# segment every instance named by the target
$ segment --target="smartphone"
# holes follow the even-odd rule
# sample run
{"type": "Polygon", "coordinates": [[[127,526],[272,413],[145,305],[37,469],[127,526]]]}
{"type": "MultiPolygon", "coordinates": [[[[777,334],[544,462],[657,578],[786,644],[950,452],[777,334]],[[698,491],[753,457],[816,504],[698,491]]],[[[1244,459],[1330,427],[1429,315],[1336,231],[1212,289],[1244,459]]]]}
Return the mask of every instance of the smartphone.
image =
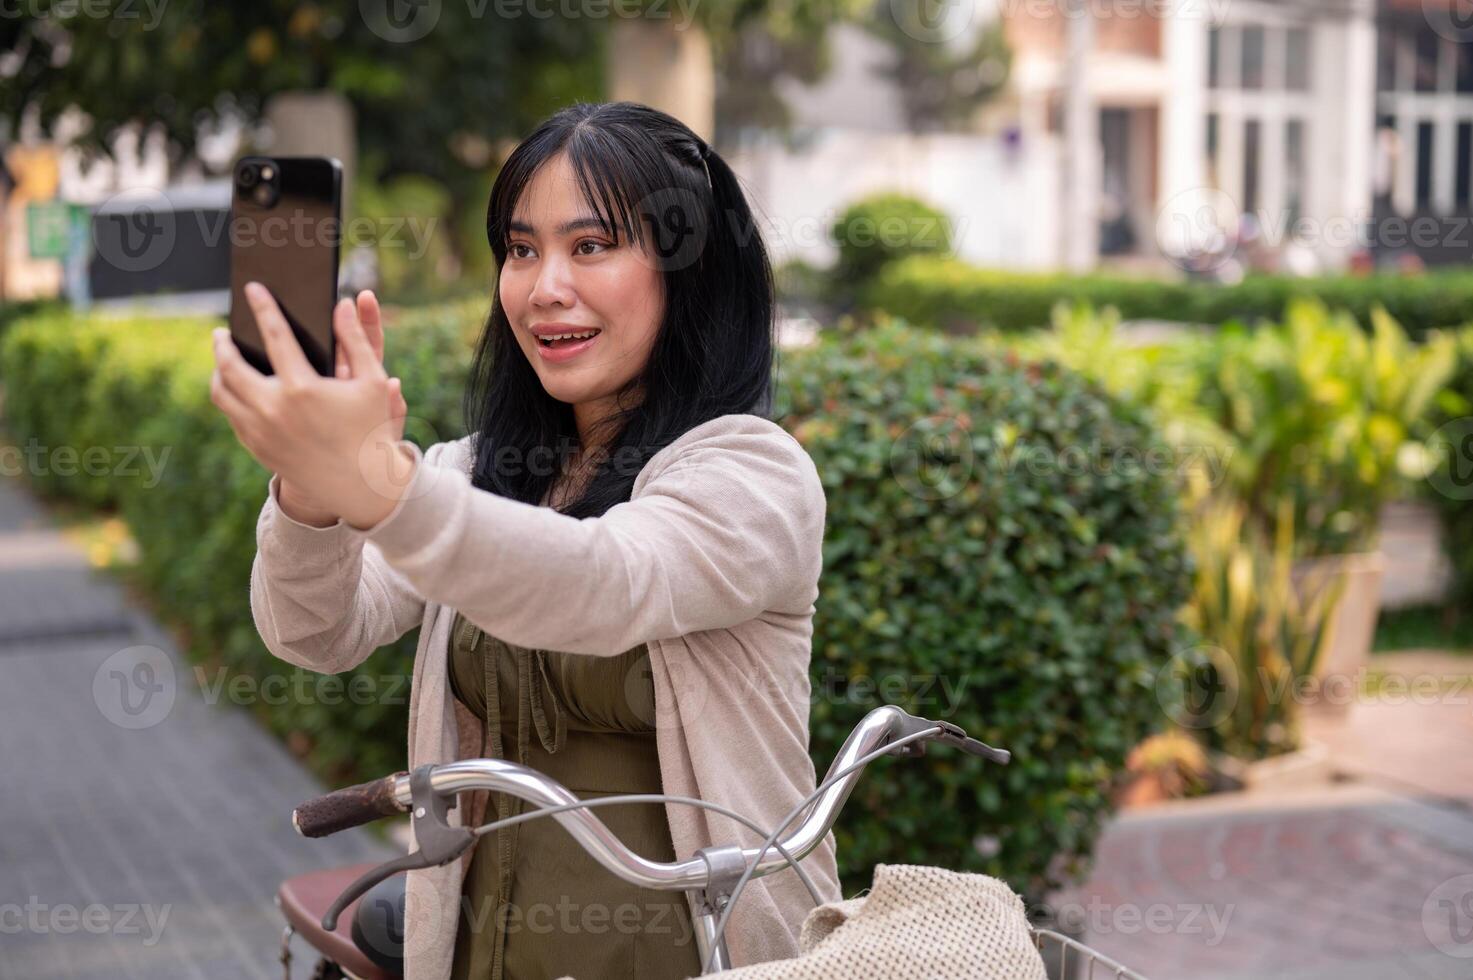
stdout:
{"type": "Polygon", "coordinates": [[[270,290],[309,361],[320,375],[333,376],[335,356],[332,311],[338,297],[338,276],[341,233],[342,164],[336,158],[315,156],[278,157],[251,155],[240,158],[234,165],[230,226],[230,334],[245,359],[266,375],[273,373],[257,324],[243,291],[246,282],[258,281],[270,290]]]}

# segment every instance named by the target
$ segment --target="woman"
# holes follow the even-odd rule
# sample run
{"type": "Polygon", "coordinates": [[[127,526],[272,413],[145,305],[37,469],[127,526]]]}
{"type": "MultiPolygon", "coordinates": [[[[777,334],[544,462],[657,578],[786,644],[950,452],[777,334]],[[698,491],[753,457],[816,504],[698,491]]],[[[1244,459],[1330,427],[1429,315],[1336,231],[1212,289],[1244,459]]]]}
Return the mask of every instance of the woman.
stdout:
{"type": "MultiPolygon", "coordinates": [[[[212,396],[247,449],[272,472],[259,522],[250,594],[264,644],[283,661],[321,672],[345,672],[420,622],[410,704],[409,767],[483,755],[522,759],[586,796],[635,791],[698,796],[774,826],[816,783],[808,750],[809,658],[826,504],[812,459],[763,412],[772,368],[773,288],[769,261],[734,173],[702,140],[671,116],[634,103],[575,105],[551,117],[510,155],[492,190],[486,223],[498,270],[490,315],[478,346],[464,403],[470,436],[421,450],[401,437],[408,405],[383,366],[379,306],[370,292],[342,302],[333,317],[340,355],[335,379],[314,374],[269,293],[249,291],[276,374],[258,375],[218,330],[212,396]]],[[[683,895],[630,888],[600,868],[548,820],[485,836],[454,864],[408,873],[405,974],[412,980],[472,977],[686,977],[699,969],[683,895]]],[[[791,871],[754,881],[731,918],[727,939],[736,965],[792,956],[811,899],[791,871]]],[[[709,811],[672,805],[599,810],[623,840],[653,860],[685,858],[707,844],[758,843],[749,830],[709,811]]],[[[519,802],[476,795],[451,811],[452,823],[474,826],[521,809],[519,802]]],[[[832,834],[804,861],[826,901],[839,898],[832,834]]]]}

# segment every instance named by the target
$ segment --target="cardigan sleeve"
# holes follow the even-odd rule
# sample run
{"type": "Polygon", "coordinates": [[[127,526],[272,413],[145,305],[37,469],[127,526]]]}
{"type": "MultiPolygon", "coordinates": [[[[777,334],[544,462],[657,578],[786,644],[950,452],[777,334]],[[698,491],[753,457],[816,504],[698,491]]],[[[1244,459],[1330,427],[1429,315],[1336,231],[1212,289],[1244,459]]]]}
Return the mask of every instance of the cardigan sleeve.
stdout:
{"type": "Polygon", "coordinates": [[[479,627],[507,642],[531,648],[609,656],[646,642],[734,626],[768,611],[801,614],[811,610],[822,560],[825,496],[815,465],[799,443],[777,424],[754,415],[720,417],[691,429],[648,461],[631,498],[595,518],[577,518],[474,488],[467,473],[421,456],[402,499],[379,525],[345,532],[376,544],[386,562],[425,598],[456,608],[479,627]]]}
{"type": "MultiPolygon", "coordinates": [[[[327,527],[314,527],[290,518],[279,505],[279,476],[273,474],[267,484],[267,496],[256,525],[257,550],[250,577],[250,603],[255,626],[269,652],[287,663],[323,673],[339,673],[355,667],[379,647],[392,643],[422,621],[425,605],[423,597],[380,553],[378,547],[341,520],[327,527]]],[[[449,444],[436,444],[426,458],[437,459],[449,444]]]]}

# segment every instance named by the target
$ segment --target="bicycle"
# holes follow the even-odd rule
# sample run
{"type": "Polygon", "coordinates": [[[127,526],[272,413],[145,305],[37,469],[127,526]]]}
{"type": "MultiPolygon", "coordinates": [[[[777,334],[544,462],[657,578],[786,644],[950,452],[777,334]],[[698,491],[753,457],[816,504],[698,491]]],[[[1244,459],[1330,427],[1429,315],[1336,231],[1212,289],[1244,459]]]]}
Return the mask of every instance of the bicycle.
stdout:
{"type": "MultiPolygon", "coordinates": [[[[411,812],[419,850],[363,870],[364,865],[298,876],[283,883],[276,900],[287,920],[280,953],[286,980],[291,980],[290,939],[299,932],[320,955],[313,980],[392,980],[399,976],[403,936],[395,932],[396,919],[402,922],[403,882],[397,872],[446,864],[468,849],[478,836],[510,823],[551,816],[608,871],[640,887],[686,891],[703,976],[732,969],[724,937],[725,922],[747,882],[791,866],[808,884],[800,863],[828,834],[866,764],[882,755],[921,756],[932,740],[1005,765],[1011,754],[971,738],[957,725],[917,717],[891,704],[871,710],[847,737],[826,776],[780,828],[765,832],[763,847],[710,846],[685,859],[667,863],[648,861],[627,848],[591,810],[598,806],[630,802],[674,801],[717,810],[761,832],[749,819],[704,801],[661,794],[642,794],[583,801],[559,783],[529,767],[499,759],[472,759],[422,767],[331,792],[306,802],[293,811],[293,826],[303,837],[321,837],[390,816],[411,812]],[[534,805],[530,812],[472,829],[448,825],[447,816],[458,792],[484,789],[514,795],[534,805]],[[352,880],[324,910],[321,905],[351,876],[352,880]],[[797,828],[781,836],[795,820],[797,828]]],[[[1062,977],[1068,977],[1071,954],[1094,978],[1097,965],[1119,980],[1146,980],[1142,976],[1068,936],[1029,924],[1034,943],[1047,962],[1050,950],[1062,977]]]]}

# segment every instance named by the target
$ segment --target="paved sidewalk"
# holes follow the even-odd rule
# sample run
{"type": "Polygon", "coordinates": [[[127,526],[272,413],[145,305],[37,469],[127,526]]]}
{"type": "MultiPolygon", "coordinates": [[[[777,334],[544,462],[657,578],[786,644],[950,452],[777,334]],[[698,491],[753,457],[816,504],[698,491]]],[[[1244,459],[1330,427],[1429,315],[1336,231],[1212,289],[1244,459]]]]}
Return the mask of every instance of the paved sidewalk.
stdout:
{"type": "Polygon", "coordinates": [[[1347,775],[1414,796],[1438,800],[1473,811],[1473,657],[1432,651],[1408,651],[1372,657],[1370,668],[1386,677],[1377,699],[1358,702],[1344,713],[1308,714],[1305,725],[1305,735],[1332,747],[1338,769],[1347,775]]]}
{"type": "MultiPolygon", "coordinates": [[[[314,842],[297,837],[290,824],[291,807],[322,789],[241,707],[206,704],[185,661],[157,625],[129,609],[117,585],[89,570],[81,550],[62,538],[16,480],[0,481],[0,747],[0,978],[27,980],[54,978],[278,978],[282,920],[272,900],[282,878],[314,868],[386,857],[394,852],[362,830],[314,842]]],[[[298,939],[295,976],[306,977],[312,962],[298,939]]]]}
{"type": "Polygon", "coordinates": [[[1473,977],[1473,685],[1465,684],[1473,659],[1422,651],[1373,658],[1372,669],[1422,685],[1390,688],[1343,711],[1306,712],[1305,736],[1326,745],[1337,781],[1277,793],[1231,794],[1126,812],[1105,833],[1090,880],[1065,898],[1070,911],[1093,928],[1090,942],[1153,979],[1187,977],[1197,980],[1387,980],[1473,977]]]}
{"type": "Polygon", "coordinates": [[[1089,927],[1088,942],[1153,980],[1407,980],[1473,978],[1473,939],[1465,931],[1473,922],[1464,903],[1473,901],[1473,821],[1464,814],[1364,785],[1348,785],[1274,796],[1225,796],[1127,812],[1104,835],[1089,882],[1060,899],[1060,908],[1089,927]]]}

